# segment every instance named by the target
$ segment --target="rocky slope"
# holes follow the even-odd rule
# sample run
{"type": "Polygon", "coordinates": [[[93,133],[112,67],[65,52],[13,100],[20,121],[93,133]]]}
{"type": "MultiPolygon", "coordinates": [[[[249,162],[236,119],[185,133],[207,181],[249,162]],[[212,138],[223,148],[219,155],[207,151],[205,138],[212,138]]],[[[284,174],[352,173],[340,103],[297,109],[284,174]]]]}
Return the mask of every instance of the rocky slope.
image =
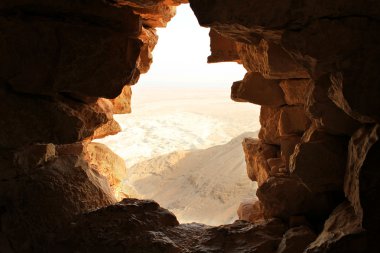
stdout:
{"type": "Polygon", "coordinates": [[[285,252],[375,252],[379,233],[379,155],[379,98],[380,36],[379,32],[380,2],[375,0],[356,1],[304,0],[297,1],[249,0],[189,0],[201,26],[211,27],[211,62],[240,61],[248,71],[244,79],[233,84],[231,97],[236,101],[245,101],[262,105],[260,139],[248,139],[243,142],[249,178],[258,182],[258,202],[245,205],[244,211],[255,214],[241,216],[249,221],[218,227],[209,227],[202,225],[179,225],[174,216],[153,202],[127,199],[117,203],[112,191],[117,190],[117,181],[107,168],[107,149],[99,148],[87,149],[86,142],[97,136],[103,136],[117,132],[118,127],[112,121],[112,113],[129,112],[130,90],[124,86],[136,84],[140,74],[148,70],[154,45],[157,39],[153,28],[164,26],[175,13],[175,6],[187,0],[80,0],[3,0],[0,4],[0,83],[0,97],[3,103],[0,109],[0,226],[0,248],[2,252],[285,252]]]}

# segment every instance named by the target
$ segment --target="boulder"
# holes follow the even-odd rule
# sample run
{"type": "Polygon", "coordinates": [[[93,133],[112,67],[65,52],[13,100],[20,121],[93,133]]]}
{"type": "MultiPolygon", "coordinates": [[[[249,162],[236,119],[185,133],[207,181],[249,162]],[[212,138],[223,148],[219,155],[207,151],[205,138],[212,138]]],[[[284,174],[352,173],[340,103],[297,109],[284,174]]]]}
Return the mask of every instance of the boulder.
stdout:
{"type": "Polygon", "coordinates": [[[231,97],[233,101],[240,102],[248,102],[260,105],[277,107],[285,104],[284,95],[282,90],[279,85],[279,81],[266,79],[259,73],[248,72],[244,77],[243,81],[234,83],[231,90],[231,97]]]}

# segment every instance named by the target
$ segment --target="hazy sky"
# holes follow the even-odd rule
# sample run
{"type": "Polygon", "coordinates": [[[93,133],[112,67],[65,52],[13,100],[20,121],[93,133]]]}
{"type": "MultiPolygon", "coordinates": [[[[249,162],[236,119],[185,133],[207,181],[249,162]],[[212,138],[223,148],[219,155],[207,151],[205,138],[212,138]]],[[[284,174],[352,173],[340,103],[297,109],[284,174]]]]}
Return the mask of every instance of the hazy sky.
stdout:
{"type": "Polygon", "coordinates": [[[207,64],[207,58],[210,54],[209,46],[210,42],[208,34],[210,30],[199,26],[197,20],[188,4],[182,4],[177,9],[177,15],[171,20],[166,28],[158,29],[159,40],[157,45],[153,52],[153,63],[149,72],[141,76],[138,86],[159,86],[164,85],[177,86],[217,86],[230,87],[233,81],[241,80],[246,72],[242,66],[236,63],[227,63],[207,64]]]}

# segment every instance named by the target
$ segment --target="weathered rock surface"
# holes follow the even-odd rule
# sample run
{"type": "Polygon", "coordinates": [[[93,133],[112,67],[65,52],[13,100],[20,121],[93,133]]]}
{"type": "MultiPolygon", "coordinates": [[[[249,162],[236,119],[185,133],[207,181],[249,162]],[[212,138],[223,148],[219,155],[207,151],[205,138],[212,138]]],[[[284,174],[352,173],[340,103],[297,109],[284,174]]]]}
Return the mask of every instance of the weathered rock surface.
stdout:
{"type": "Polygon", "coordinates": [[[379,141],[380,131],[379,125],[368,125],[358,130],[353,136],[349,144],[349,156],[347,169],[345,179],[345,194],[352,204],[355,212],[361,221],[364,228],[375,235],[379,233],[379,228],[380,220],[377,214],[380,209],[379,205],[376,201],[379,195],[379,187],[380,183],[378,171],[378,167],[380,147],[379,141]]]}
{"type": "Polygon", "coordinates": [[[113,106],[113,108],[112,110],[114,114],[122,114],[131,113],[131,102],[132,90],[130,86],[125,86],[122,91],[120,95],[114,99],[110,99],[111,102],[113,106]]]}
{"type": "Polygon", "coordinates": [[[237,213],[240,221],[241,220],[248,221],[254,223],[259,221],[265,219],[263,207],[260,201],[256,199],[248,199],[240,203],[237,213]]]}
{"type": "Polygon", "coordinates": [[[316,235],[315,234],[309,227],[301,226],[299,227],[295,227],[290,229],[285,233],[277,251],[277,253],[303,253],[307,246],[316,239],[316,235]]]}
{"type": "Polygon", "coordinates": [[[314,242],[310,244],[305,252],[309,253],[324,252],[341,252],[341,253],[345,252],[352,253],[371,252],[373,251],[368,251],[366,239],[364,235],[364,231],[361,227],[361,223],[359,217],[355,213],[353,208],[347,201],[337,207],[326,221],[322,232],[314,242]]]}
{"type": "Polygon", "coordinates": [[[291,105],[306,105],[309,94],[310,86],[310,79],[288,79],[280,82],[280,86],[284,92],[286,104],[291,105]]]}
{"type": "Polygon", "coordinates": [[[331,81],[329,75],[325,75],[318,78],[317,82],[310,82],[310,91],[307,103],[307,110],[309,114],[314,120],[320,128],[332,134],[339,135],[352,135],[360,126],[359,122],[355,120],[347,114],[332,101],[329,97],[329,87],[331,87],[331,81]]]}
{"type": "Polygon", "coordinates": [[[281,110],[278,128],[280,136],[282,137],[296,135],[302,135],[309,127],[311,123],[310,119],[308,117],[305,112],[305,110],[303,106],[285,106],[281,108],[281,110]]]}
{"type": "Polygon", "coordinates": [[[281,140],[278,125],[279,127],[279,123],[281,112],[281,108],[263,106],[261,107],[260,116],[260,120],[261,128],[259,134],[259,138],[263,140],[268,144],[279,145],[281,144],[281,140]]]}
{"type": "MultiPolygon", "coordinates": [[[[76,215],[114,203],[115,199],[108,184],[107,180],[91,167],[82,155],[82,144],[76,144],[56,146],[50,144],[46,145],[33,145],[22,149],[15,154],[13,164],[9,164],[10,168],[2,168],[2,171],[12,170],[12,174],[0,182],[0,196],[2,208],[2,232],[13,247],[15,252],[30,252],[30,248],[38,249],[40,244],[44,242],[48,236],[53,236],[58,229],[68,224],[76,215]]],[[[7,158],[12,161],[12,157],[7,158]]]]}
{"type": "Polygon", "coordinates": [[[275,177],[271,177],[260,187],[258,189],[256,193],[264,208],[265,217],[276,217],[284,219],[287,219],[292,216],[303,215],[309,216],[312,219],[320,220],[334,208],[335,203],[333,199],[329,199],[329,194],[315,194],[305,187],[303,183],[299,179],[287,176],[277,176],[275,177]]]}
{"type": "Polygon", "coordinates": [[[232,40],[223,36],[216,31],[212,29],[210,29],[210,34],[209,32],[210,40],[210,46],[211,54],[208,58],[208,63],[227,62],[231,62],[233,61],[240,62],[240,60],[239,56],[237,52],[236,42],[232,40]]]}
{"type": "Polygon", "coordinates": [[[286,228],[279,220],[272,220],[254,224],[238,221],[232,224],[218,227],[210,227],[194,223],[179,225],[174,216],[167,211],[159,207],[157,203],[148,201],[141,201],[130,199],[126,199],[115,205],[86,214],[79,218],[75,225],[70,228],[69,235],[64,238],[59,245],[53,248],[55,252],[64,252],[68,250],[91,250],[91,252],[132,252],[179,252],[199,253],[204,252],[229,252],[234,253],[243,252],[274,253],[286,228]]]}
{"type": "Polygon", "coordinates": [[[308,131],[303,137],[301,143],[297,145],[290,161],[290,170],[292,174],[298,176],[309,189],[314,192],[342,191],[347,159],[347,142],[346,138],[337,137],[322,132],[312,127],[308,131]]]}
{"type": "Polygon", "coordinates": [[[125,84],[133,84],[136,80],[137,71],[136,62],[140,51],[141,43],[137,38],[141,30],[140,16],[133,14],[132,8],[116,8],[108,5],[102,1],[66,3],[61,1],[3,1],[0,6],[1,12],[7,15],[2,15],[0,22],[2,37],[0,44],[1,59],[0,78],[8,83],[15,91],[43,95],[53,95],[61,92],[77,94],[87,96],[114,98],[119,94],[125,84]]]}
{"type": "Polygon", "coordinates": [[[267,161],[268,159],[277,157],[278,152],[278,148],[276,146],[270,145],[264,143],[260,140],[251,138],[245,138],[242,144],[243,145],[243,149],[245,153],[245,158],[247,166],[247,173],[249,178],[253,181],[257,181],[258,185],[260,186],[270,177],[271,173],[271,169],[267,161]]]}
{"type": "Polygon", "coordinates": [[[92,168],[97,170],[100,174],[107,178],[114,195],[115,195],[116,199],[121,199],[123,195],[122,188],[122,181],[127,178],[127,169],[124,160],[120,157],[111,151],[108,147],[103,144],[94,142],[88,143],[85,147],[84,154],[88,160],[90,166],[94,166],[92,168]]]}
{"type": "Polygon", "coordinates": [[[280,46],[274,43],[261,39],[260,42],[252,44],[241,43],[237,43],[239,55],[245,68],[252,72],[260,72],[265,78],[270,79],[280,79],[303,78],[308,78],[309,76],[305,68],[304,68],[298,63],[280,46]]]}
{"type": "Polygon", "coordinates": [[[102,105],[96,102],[88,103],[83,103],[73,99],[62,96],[56,98],[42,97],[36,97],[25,94],[18,94],[13,92],[8,89],[0,88],[0,96],[2,103],[0,110],[0,127],[2,130],[0,133],[0,147],[5,148],[11,148],[38,142],[41,143],[49,143],[64,144],[71,143],[83,140],[92,136],[95,130],[106,123],[113,117],[102,105]]]}
{"type": "Polygon", "coordinates": [[[266,79],[259,73],[248,72],[242,81],[234,83],[231,90],[231,97],[233,101],[240,102],[248,102],[260,105],[277,107],[285,104],[284,95],[283,91],[279,85],[279,81],[266,79]]]}

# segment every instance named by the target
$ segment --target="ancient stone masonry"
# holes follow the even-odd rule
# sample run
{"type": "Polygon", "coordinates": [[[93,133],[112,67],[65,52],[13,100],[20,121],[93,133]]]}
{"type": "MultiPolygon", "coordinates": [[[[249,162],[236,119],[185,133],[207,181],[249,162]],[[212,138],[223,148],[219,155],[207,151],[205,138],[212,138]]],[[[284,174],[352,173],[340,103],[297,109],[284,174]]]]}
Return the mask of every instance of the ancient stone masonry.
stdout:
{"type": "Polygon", "coordinates": [[[376,0],[353,1],[345,0],[128,0],[1,0],[0,5],[0,119],[0,252],[200,252],[257,253],[312,252],[379,252],[375,247],[379,238],[380,140],[380,77],[380,2],[376,0]],[[246,139],[243,143],[249,178],[258,182],[257,202],[243,202],[238,211],[241,221],[218,227],[211,227],[199,224],[179,224],[174,215],[154,202],[126,198],[120,189],[120,180],[126,177],[125,164],[104,145],[89,142],[95,138],[117,133],[120,129],[112,114],[131,112],[131,88],[138,80],[140,74],[147,72],[152,61],[151,53],[157,41],[155,27],[164,27],[175,14],[176,5],[189,3],[200,24],[210,28],[211,54],[207,61],[211,63],[230,61],[241,63],[248,73],[232,85],[231,98],[238,102],[250,102],[261,106],[259,139],[246,139]]]}
{"type": "MultiPolygon", "coordinates": [[[[228,45],[235,42],[240,60],[248,72],[242,81],[235,82],[231,89],[231,98],[238,102],[249,102],[262,106],[260,119],[261,127],[259,140],[247,139],[242,143],[246,156],[248,176],[259,184],[257,195],[260,202],[241,204],[240,217],[254,222],[265,217],[270,218],[277,217],[290,222],[295,217],[303,216],[309,227],[319,234],[325,221],[323,232],[316,241],[309,246],[307,252],[372,252],[373,240],[378,234],[377,202],[374,198],[378,191],[380,174],[373,169],[380,155],[376,148],[378,141],[379,108],[380,80],[376,70],[379,66],[380,42],[380,3],[375,1],[267,1],[254,0],[244,1],[190,0],[191,6],[201,25],[209,27],[225,41],[229,39],[228,45]],[[344,199],[344,195],[350,201],[337,207],[344,199]]],[[[278,252],[288,252],[284,247],[290,235],[302,238],[310,243],[316,238],[306,231],[296,233],[289,230],[285,235],[278,252]]],[[[302,252],[308,245],[301,243],[302,247],[289,252],[302,252]]],[[[218,45],[213,35],[211,42],[218,45]]]]}

